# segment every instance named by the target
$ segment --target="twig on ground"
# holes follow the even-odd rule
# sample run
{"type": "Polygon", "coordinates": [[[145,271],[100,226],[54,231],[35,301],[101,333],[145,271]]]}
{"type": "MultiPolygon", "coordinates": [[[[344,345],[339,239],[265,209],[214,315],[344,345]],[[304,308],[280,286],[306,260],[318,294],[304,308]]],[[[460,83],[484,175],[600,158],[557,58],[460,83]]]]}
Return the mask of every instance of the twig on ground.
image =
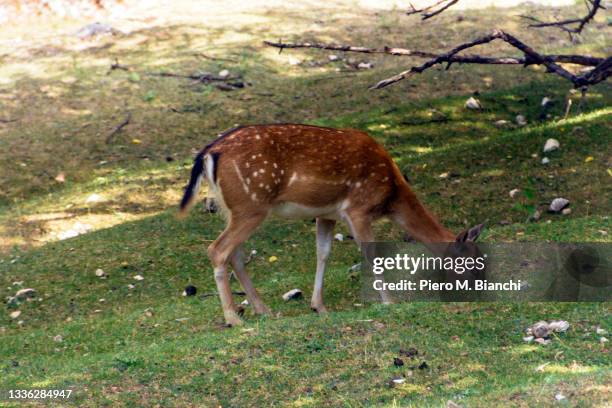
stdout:
{"type": "Polygon", "coordinates": [[[421,13],[422,20],[425,20],[435,16],[443,12],[450,7],[458,2],[460,0],[440,0],[429,6],[419,9],[417,9],[410,3],[411,9],[406,12],[407,15],[411,15],[421,13]],[[443,5],[441,7],[436,9],[439,5],[443,5]]]}
{"type": "Polygon", "coordinates": [[[112,132],[108,135],[106,139],[106,143],[109,144],[115,136],[117,134],[126,126],[130,123],[131,117],[131,112],[128,112],[126,118],[118,125],[114,128],[112,132]]]}
{"type": "Polygon", "coordinates": [[[584,17],[552,22],[544,22],[532,16],[521,15],[520,17],[534,22],[533,24],[529,24],[529,27],[535,28],[552,27],[556,27],[570,34],[580,34],[587,23],[591,21],[595,16],[599,9],[605,9],[605,7],[601,5],[601,0],[585,0],[587,8],[587,13],[584,17]],[[577,25],[574,27],[568,27],[568,26],[577,25]]]}
{"type": "MultiPolygon", "coordinates": [[[[209,297],[218,296],[218,292],[209,292],[201,295],[200,296],[201,300],[202,299],[209,297]]],[[[246,294],[245,292],[239,291],[232,291],[232,295],[243,296],[247,295],[246,294]]]]}
{"type": "Polygon", "coordinates": [[[224,61],[228,62],[237,63],[238,61],[234,59],[228,58],[224,58],[211,56],[204,53],[195,53],[194,56],[210,60],[217,61],[224,61]]]}
{"type": "Polygon", "coordinates": [[[114,63],[111,63],[110,69],[108,73],[109,74],[113,71],[119,69],[119,70],[130,71],[130,69],[127,65],[123,65],[119,63],[118,58],[117,60],[116,58],[114,63]]]}
{"type": "Polygon", "coordinates": [[[0,119],[0,123],[10,123],[15,122],[19,119],[0,119]]]}

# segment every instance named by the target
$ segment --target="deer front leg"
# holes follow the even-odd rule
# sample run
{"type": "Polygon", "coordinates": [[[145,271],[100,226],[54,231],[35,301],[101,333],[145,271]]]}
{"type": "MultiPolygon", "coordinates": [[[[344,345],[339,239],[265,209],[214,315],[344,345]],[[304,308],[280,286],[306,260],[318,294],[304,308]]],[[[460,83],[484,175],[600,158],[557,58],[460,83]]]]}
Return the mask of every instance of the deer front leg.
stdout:
{"type": "Polygon", "coordinates": [[[311,303],[311,308],[318,313],[325,313],[326,309],[323,303],[323,286],[324,274],[327,260],[331,251],[331,246],[333,238],[333,232],[336,222],[332,220],[317,218],[316,222],[317,230],[316,235],[317,257],[317,263],[315,280],[311,303]]]}
{"type": "Polygon", "coordinates": [[[265,305],[261,299],[245,269],[242,247],[240,245],[233,253],[230,260],[235,273],[245,292],[248,300],[256,314],[270,314],[271,312],[269,308],[265,305]]]}
{"type": "MultiPolygon", "coordinates": [[[[370,252],[375,248],[371,245],[364,246],[361,244],[375,241],[372,229],[372,218],[359,212],[353,212],[346,217],[347,222],[355,238],[357,244],[361,252],[365,250],[370,252]]],[[[393,303],[391,296],[385,289],[378,292],[384,305],[387,304],[393,303]]],[[[363,256],[367,259],[372,259],[372,254],[366,252],[363,256]]],[[[384,277],[381,275],[377,278],[384,281],[384,277]]]]}

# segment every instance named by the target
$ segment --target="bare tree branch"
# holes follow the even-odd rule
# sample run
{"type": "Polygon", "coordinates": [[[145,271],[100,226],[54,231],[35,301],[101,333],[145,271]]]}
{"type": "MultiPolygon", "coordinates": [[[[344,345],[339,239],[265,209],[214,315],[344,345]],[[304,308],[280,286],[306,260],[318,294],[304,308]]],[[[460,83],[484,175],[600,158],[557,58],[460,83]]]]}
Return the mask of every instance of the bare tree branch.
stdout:
{"type": "Polygon", "coordinates": [[[606,9],[601,4],[601,0],[585,0],[588,12],[584,17],[552,22],[543,22],[532,16],[521,16],[521,17],[535,22],[534,24],[530,24],[529,27],[537,28],[548,27],[557,27],[571,34],[573,33],[578,34],[583,30],[584,26],[594,18],[599,9],[606,9]],[[576,24],[578,25],[574,27],[567,27],[576,24]]]}
{"type": "Polygon", "coordinates": [[[541,55],[515,37],[501,30],[496,30],[491,34],[487,35],[470,42],[462,44],[453,49],[448,52],[430,60],[419,66],[413,67],[389,78],[380,81],[371,88],[374,89],[379,89],[400,81],[412,75],[420,73],[437,64],[444,63],[452,64],[452,60],[456,54],[466,49],[500,39],[520,50],[525,55],[526,65],[533,64],[544,65],[548,71],[568,80],[573,83],[575,87],[592,85],[602,81],[612,74],[612,67],[608,58],[602,62],[593,69],[584,74],[579,76],[571,73],[547,56],[541,55]]]}
{"type": "MultiPolygon", "coordinates": [[[[313,43],[308,42],[302,43],[288,43],[264,41],[264,44],[281,49],[309,48],[348,52],[375,54],[384,54],[396,56],[411,56],[423,58],[438,58],[440,54],[415,50],[394,47],[372,48],[357,46],[335,44],[313,43]]],[[[526,58],[514,57],[486,57],[478,55],[452,55],[447,62],[456,63],[488,64],[499,65],[529,65],[530,63],[526,58]]],[[[544,56],[554,62],[563,63],[569,63],[587,66],[596,66],[603,62],[603,58],[589,56],[575,55],[546,55],[544,56]]]]}
{"type": "Polygon", "coordinates": [[[435,3],[429,6],[425,7],[421,9],[416,9],[411,3],[411,9],[406,12],[407,15],[418,14],[416,13],[421,13],[422,20],[425,20],[435,16],[441,13],[456,3],[460,0],[440,0],[435,3]],[[441,7],[436,9],[439,5],[443,5],[441,7]]]}

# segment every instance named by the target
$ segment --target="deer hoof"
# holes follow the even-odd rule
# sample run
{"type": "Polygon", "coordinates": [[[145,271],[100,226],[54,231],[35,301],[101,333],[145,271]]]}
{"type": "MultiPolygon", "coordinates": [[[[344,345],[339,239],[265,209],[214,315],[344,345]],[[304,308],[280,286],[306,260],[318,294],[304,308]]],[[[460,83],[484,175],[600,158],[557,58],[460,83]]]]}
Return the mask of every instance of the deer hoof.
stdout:
{"type": "Polygon", "coordinates": [[[243,325],[243,321],[242,320],[236,313],[237,312],[230,312],[225,314],[225,320],[227,325],[231,327],[239,326],[243,325]]]}
{"type": "Polygon", "coordinates": [[[327,312],[327,311],[324,305],[320,305],[322,306],[311,306],[311,310],[319,314],[326,314],[327,312]]]}

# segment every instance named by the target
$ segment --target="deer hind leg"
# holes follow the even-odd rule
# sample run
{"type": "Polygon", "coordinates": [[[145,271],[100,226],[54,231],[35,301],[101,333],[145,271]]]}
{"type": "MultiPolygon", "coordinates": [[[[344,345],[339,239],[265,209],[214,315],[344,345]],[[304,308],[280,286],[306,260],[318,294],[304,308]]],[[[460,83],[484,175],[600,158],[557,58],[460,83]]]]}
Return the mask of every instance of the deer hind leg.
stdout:
{"type": "Polygon", "coordinates": [[[235,249],[231,256],[230,261],[236,276],[240,282],[246,294],[248,300],[256,314],[270,314],[271,312],[261,299],[245,269],[244,258],[242,249],[242,245],[235,249]]]}
{"type": "Polygon", "coordinates": [[[316,222],[317,230],[316,234],[317,260],[316,274],[314,286],[311,303],[311,308],[318,313],[325,313],[326,309],[323,303],[323,282],[326,265],[327,260],[331,251],[331,247],[333,238],[333,232],[336,222],[336,221],[327,219],[317,218],[316,222]]]}
{"type": "Polygon", "coordinates": [[[232,298],[227,269],[227,265],[233,252],[240,246],[263,221],[267,214],[251,214],[241,217],[236,217],[230,213],[230,220],[228,225],[224,231],[208,248],[208,254],[214,269],[214,275],[222,306],[226,323],[231,326],[243,324],[237,313],[235,305],[232,298]]]}
{"type": "MultiPolygon", "coordinates": [[[[364,243],[369,243],[374,241],[374,236],[372,228],[372,217],[361,213],[354,213],[356,212],[347,214],[346,219],[358,245],[361,251],[367,251],[363,256],[370,260],[375,254],[371,253],[374,249],[374,245],[361,245],[364,243]]],[[[389,292],[385,290],[378,291],[382,301],[384,304],[394,303],[389,292]]],[[[376,278],[384,281],[384,275],[377,275],[376,278]]]]}

